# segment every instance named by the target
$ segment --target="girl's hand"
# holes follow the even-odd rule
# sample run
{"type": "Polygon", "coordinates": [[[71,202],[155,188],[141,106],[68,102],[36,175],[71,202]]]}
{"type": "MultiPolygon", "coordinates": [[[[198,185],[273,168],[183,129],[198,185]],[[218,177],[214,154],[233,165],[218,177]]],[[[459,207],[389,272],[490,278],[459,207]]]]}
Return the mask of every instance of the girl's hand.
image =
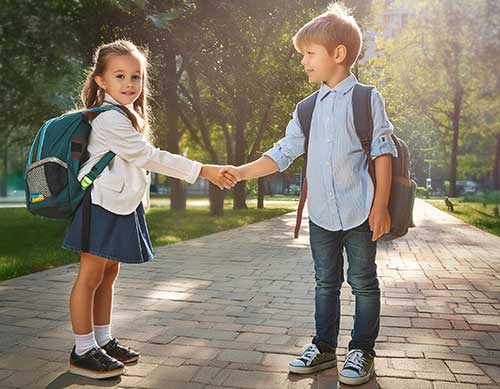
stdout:
{"type": "Polygon", "coordinates": [[[373,232],[372,237],[372,241],[376,241],[379,237],[386,233],[390,232],[391,223],[391,219],[387,207],[377,207],[373,206],[369,216],[369,223],[371,231],[373,232]]]}
{"type": "Polygon", "coordinates": [[[210,165],[203,165],[200,172],[199,177],[207,179],[222,190],[223,189],[229,189],[233,187],[238,182],[235,178],[230,175],[226,176],[223,172],[223,168],[226,166],[210,165]]]}
{"type": "Polygon", "coordinates": [[[223,166],[221,167],[221,171],[224,175],[224,176],[232,181],[234,181],[238,182],[243,180],[243,175],[241,171],[241,168],[230,165],[226,165],[228,166],[223,166]]]}

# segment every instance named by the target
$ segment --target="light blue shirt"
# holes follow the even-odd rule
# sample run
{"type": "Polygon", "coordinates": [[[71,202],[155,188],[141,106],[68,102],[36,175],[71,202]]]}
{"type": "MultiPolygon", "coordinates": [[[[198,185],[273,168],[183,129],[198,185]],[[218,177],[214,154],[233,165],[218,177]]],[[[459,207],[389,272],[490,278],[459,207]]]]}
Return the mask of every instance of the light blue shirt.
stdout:
{"type": "MultiPolygon", "coordinates": [[[[352,93],[357,81],[354,75],[350,75],[331,90],[325,83],[321,86],[313,113],[309,138],[307,171],[308,191],[307,201],[310,220],[319,226],[331,231],[348,230],[356,227],[363,223],[369,216],[374,195],[374,187],[368,171],[368,161],[354,126],[352,103],[352,93]]],[[[388,119],[381,94],[374,87],[371,98],[373,122],[373,138],[371,146],[371,158],[374,159],[383,154],[391,154],[397,157],[397,149],[391,138],[393,126],[388,119]]],[[[274,160],[282,171],[289,167],[295,159],[304,153],[304,136],[298,118],[296,109],[286,129],[285,136],[264,154],[274,160]]]]}

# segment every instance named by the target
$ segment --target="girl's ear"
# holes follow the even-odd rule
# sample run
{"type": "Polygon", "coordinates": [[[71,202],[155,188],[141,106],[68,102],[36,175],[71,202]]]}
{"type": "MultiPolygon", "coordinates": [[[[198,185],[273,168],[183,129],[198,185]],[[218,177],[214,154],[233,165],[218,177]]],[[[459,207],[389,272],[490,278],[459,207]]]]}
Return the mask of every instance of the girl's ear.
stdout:
{"type": "Polygon", "coordinates": [[[344,45],[340,45],[335,48],[335,51],[334,56],[336,64],[340,64],[343,63],[347,56],[347,47],[344,45]]]}
{"type": "Polygon", "coordinates": [[[94,80],[100,88],[105,89],[105,83],[102,77],[98,75],[94,77],[94,80]]]}

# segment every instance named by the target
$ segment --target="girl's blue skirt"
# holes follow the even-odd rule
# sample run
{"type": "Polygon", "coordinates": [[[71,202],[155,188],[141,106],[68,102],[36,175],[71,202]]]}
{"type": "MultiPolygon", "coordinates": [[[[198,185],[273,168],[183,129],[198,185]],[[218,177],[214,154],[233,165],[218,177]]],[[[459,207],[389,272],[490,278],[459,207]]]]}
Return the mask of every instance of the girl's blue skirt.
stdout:
{"type": "MultiPolygon", "coordinates": [[[[90,219],[90,227],[89,252],[94,255],[113,260],[125,263],[143,263],[153,259],[153,250],[146,223],[145,212],[141,202],[134,212],[128,215],[117,215],[95,204],[91,204],[90,219]]],[[[68,227],[65,239],[63,244],[63,248],[77,252],[82,252],[82,203],[75,213],[72,221],[68,227]]]]}

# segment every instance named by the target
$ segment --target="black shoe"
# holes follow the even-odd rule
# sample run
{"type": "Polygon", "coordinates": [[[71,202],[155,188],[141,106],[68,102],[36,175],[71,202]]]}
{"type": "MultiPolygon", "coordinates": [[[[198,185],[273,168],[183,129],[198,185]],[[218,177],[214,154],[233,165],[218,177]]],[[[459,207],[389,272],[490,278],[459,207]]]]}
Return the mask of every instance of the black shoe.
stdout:
{"type": "Polygon", "coordinates": [[[74,374],[96,379],[103,379],[118,376],[124,373],[124,364],[121,362],[110,356],[100,348],[96,347],[88,351],[84,354],[80,356],[75,353],[75,346],[71,352],[70,361],[70,367],[69,371],[74,374]]]}
{"type": "Polygon", "coordinates": [[[105,345],[101,347],[107,354],[116,359],[126,364],[136,362],[139,358],[140,353],[134,350],[129,347],[125,347],[119,344],[118,340],[115,338],[109,342],[105,345]]]}
{"type": "Polygon", "coordinates": [[[339,373],[339,381],[344,384],[351,385],[360,385],[369,381],[375,372],[374,361],[374,355],[360,349],[353,349],[348,352],[343,367],[339,373]]]}

